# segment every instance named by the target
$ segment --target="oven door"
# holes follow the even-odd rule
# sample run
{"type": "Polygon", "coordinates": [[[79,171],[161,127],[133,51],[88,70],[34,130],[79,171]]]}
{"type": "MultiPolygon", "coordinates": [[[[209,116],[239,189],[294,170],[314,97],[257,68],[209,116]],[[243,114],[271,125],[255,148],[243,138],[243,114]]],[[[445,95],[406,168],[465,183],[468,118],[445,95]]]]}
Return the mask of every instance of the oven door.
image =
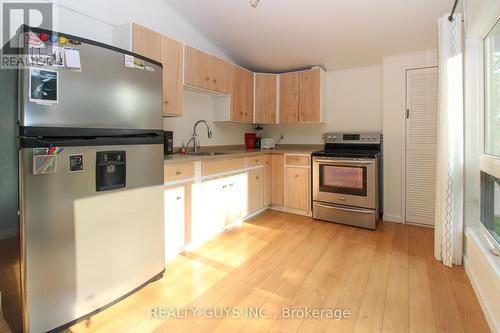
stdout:
{"type": "Polygon", "coordinates": [[[313,200],[336,204],[354,206],[375,209],[377,200],[376,195],[377,158],[364,158],[360,159],[352,158],[335,158],[313,157],[313,200]]]}

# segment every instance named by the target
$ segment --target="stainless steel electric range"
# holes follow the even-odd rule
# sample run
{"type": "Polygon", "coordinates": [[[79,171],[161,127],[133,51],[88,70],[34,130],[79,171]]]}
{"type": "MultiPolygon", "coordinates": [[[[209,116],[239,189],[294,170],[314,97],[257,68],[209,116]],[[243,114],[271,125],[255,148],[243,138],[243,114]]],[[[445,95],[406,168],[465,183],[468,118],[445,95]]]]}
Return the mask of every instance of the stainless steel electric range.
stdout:
{"type": "Polygon", "coordinates": [[[382,138],[380,133],[326,133],[325,138],[325,147],[323,151],[319,151],[312,154],[313,166],[313,218],[371,229],[375,230],[382,213],[382,138]]]}

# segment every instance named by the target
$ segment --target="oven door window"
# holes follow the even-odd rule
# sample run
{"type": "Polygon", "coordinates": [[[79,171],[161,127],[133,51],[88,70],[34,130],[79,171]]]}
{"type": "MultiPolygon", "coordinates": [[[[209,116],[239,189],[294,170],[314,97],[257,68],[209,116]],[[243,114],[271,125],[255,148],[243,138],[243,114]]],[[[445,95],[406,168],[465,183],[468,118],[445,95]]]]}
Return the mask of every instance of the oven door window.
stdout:
{"type": "Polygon", "coordinates": [[[320,181],[319,188],[321,192],[326,192],[362,196],[367,196],[367,169],[363,166],[347,166],[325,165],[320,165],[319,168],[320,181]]]}

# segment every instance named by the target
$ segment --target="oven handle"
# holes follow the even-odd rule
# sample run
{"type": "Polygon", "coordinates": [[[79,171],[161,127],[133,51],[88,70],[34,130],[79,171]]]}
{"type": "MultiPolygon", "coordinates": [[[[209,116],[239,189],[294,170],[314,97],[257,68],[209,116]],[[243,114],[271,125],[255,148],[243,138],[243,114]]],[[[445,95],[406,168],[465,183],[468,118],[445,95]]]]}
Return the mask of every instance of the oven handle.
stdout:
{"type": "Polygon", "coordinates": [[[314,159],[314,162],[320,163],[337,164],[343,164],[362,165],[369,165],[375,163],[375,160],[358,160],[344,159],[346,160],[340,159],[314,159]]]}
{"type": "Polygon", "coordinates": [[[319,203],[314,203],[314,205],[324,208],[329,209],[335,209],[352,212],[368,214],[372,214],[375,212],[371,210],[359,209],[347,208],[343,207],[333,206],[324,205],[319,203]]]}

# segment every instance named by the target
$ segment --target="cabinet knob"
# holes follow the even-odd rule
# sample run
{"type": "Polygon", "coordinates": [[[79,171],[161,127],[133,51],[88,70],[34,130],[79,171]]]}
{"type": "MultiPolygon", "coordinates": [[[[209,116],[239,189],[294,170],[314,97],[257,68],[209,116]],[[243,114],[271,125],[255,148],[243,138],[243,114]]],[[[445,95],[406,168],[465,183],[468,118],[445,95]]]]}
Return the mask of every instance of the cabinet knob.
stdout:
{"type": "Polygon", "coordinates": [[[248,112],[245,112],[244,115],[248,115],[248,112]]]}
{"type": "Polygon", "coordinates": [[[206,77],[205,80],[208,81],[211,79],[208,77],[206,77]]]}
{"type": "Polygon", "coordinates": [[[177,170],[176,173],[176,175],[181,175],[182,173],[182,171],[181,170],[177,170]]]}
{"type": "Polygon", "coordinates": [[[175,198],[177,199],[175,200],[178,200],[183,199],[181,198],[183,197],[179,196],[175,198]]]}
{"type": "Polygon", "coordinates": [[[256,176],[257,181],[259,178],[259,176],[256,176]]]}
{"type": "Polygon", "coordinates": [[[222,187],[224,190],[227,186],[228,185],[223,185],[222,187]]]}
{"type": "Polygon", "coordinates": [[[168,100],[165,100],[164,103],[167,104],[171,101],[168,100]]]}
{"type": "Polygon", "coordinates": [[[243,115],[243,112],[241,112],[239,113],[243,115]]]}
{"type": "Polygon", "coordinates": [[[232,187],[234,184],[232,183],[228,186],[232,187]]]}
{"type": "Polygon", "coordinates": [[[297,174],[296,173],[295,178],[298,178],[300,176],[297,174]]]}
{"type": "Polygon", "coordinates": [[[216,83],[218,81],[215,79],[213,79],[213,82],[216,83]]]}

